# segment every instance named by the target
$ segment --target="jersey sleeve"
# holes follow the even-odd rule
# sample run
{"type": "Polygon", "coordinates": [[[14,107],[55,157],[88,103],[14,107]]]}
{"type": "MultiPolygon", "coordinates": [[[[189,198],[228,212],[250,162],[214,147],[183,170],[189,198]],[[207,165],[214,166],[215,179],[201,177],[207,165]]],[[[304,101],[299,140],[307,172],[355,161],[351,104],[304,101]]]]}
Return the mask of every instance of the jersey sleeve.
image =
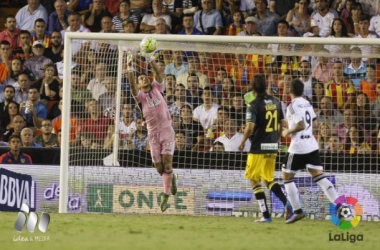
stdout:
{"type": "Polygon", "coordinates": [[[251,103],[250,107],[247,109],[246,118],[246,123],[256,123],[257,117],[257,105],[258,107],[257,103],[251,103]]]}
{"type": "Polygon", "coordinates": [[[142,97],[143,99],[142,95],[142,91],[140,90],[139,89],[137,96],[134,96],[132,95],[136,101],[137,103],[141,103],[142,101],[142,97]]]}

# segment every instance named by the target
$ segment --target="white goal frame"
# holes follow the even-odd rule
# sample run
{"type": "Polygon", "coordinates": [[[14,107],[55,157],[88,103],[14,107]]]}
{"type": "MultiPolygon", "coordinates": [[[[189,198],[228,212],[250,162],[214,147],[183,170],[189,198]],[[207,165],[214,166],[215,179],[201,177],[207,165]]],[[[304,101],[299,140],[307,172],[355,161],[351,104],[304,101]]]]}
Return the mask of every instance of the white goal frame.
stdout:
{"type": "MultiPolygon", "coordinates": [[[[125,34],[121,33],[117,34],[111,33],[89,33],[65,32],[65,40],[64,60],[63,93],[62,128],[62,133],[60,167],[60,186],[59,213],[67,213],[68,193],[69,148],[70,115],[71,91],[71,82],[72,40],[76,39],[89,40],[118,41],[140,41],[148,34],[125,34]]],[[[348,38],[323,38],[277,37],[266,37],[254,36],[250,37],[244,36],[198,36],[176,35],[148,35],[158,40],[158,43],[163,42],[193,43],[197,49],[197,43],[224,44],[232,45],[239,43],[246,43],[247,45],[262,44],[290,44],[309,45],[313,44],[318,45],[379,45],[380,40],[372,38],[368,39],[348,38]]],[[[118,68],[117,76],[118,82],[121,82],[122,64],[122,60],[123,50],[119,49],[118,68]]],[[[113,150],[113,165],[117,167],[118,143],[115,139],[113,150]]],[[[117,103],[120,103],[121,84],[117,84],[117,103]]],[[[115,115],[115,133],[118,134],[119,116],[115,115]]],[[[120,114],[120,105],[116,105],[116,114],[120,114]]],[[[239,48],[235,51],[231,51],[231,53],[239,52],[239,48]]],[[[290,52],[291,56],[298,53],[290,52]]],[[[279,53],[273,53],[274,55],[279,53]]]]}

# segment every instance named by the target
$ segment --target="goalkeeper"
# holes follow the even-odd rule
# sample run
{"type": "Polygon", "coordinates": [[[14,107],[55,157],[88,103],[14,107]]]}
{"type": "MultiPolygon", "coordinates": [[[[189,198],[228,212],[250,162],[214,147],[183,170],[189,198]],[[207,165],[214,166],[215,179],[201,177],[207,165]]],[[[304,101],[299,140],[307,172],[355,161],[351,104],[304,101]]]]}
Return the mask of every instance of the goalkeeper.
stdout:
{"type": "Polygon", "coordinates": [[[152,160],[158,172],[163,178],[164,193],[161,199],[160,207],[163,213],[169,207],[168,200],[170,193],[174,196],[177,192],[177,175],[173,173],[173,156],[175,145],[175,133],[172,124],[171,118],[167,104],[162,94],[164,87],[163,80],[156,62],[147,54],[143,55],[150,63],[154,71],[156,72],[155,79],[151,82],[146,74],[140,74],[136,82],[135,74],[135,70],[132,64],[133,56],[131,52],[128,52],[127,62],[128,64],[128,76],[131,87],[131,91],[137,103],[141,104],[143,116],[147,125],[148,135],[148,140],[151,152],[152,160]]]}

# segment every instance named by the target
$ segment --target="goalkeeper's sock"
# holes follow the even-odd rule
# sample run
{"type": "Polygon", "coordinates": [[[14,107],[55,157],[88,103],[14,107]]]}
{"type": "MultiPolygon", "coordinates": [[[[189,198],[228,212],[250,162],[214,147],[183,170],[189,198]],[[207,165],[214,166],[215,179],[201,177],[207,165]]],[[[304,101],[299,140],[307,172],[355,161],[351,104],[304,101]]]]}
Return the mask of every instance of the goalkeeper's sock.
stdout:
{"type": "Polygon", "coordinates": [[[338,197],[336,190],[333,184],[328,180],[324,174],[320,174],[320,175],[313,177],[313,179],[323,190],[325,194],[331,203],[335,203],[335,201],[338,197]]]}
{"type": "Polygon", "coordinates": [[[170,192],[172,185],[173,172],[172,170],[168,171],[164,170],[164,172],[162,176],[163,179],[164,193],[168,195],[170,194],[170,192]]]}
{"type": "Polygon", "coordinates": [[[289,180],[284,180],[284,183],[286,191],[288,195],[288,199],[295,213],[299,213],[300,209],[302,213],[302,211],[300,202],[299,197],[299,193],[297,188],[293,180],[294,179],[289,180]]]}
{"type": "Polygon", "coordinates": [[[268,183],[268,189],[270,189],[277,197],[283,204],[285,208],[287,201],[287,199],[281,188],[279,184],[273,181],[268,183]]]}
{"type": "Polygon", "coordinates": [[[253,192],[255,195],[255,197],[259,205],[260,209],[260,210],[263,214],[264,218],[270,218],[270,216],[266,202],[266,199],[264,191],[262,187],[260,186],[256,186],[253,188],[253,192]]]}

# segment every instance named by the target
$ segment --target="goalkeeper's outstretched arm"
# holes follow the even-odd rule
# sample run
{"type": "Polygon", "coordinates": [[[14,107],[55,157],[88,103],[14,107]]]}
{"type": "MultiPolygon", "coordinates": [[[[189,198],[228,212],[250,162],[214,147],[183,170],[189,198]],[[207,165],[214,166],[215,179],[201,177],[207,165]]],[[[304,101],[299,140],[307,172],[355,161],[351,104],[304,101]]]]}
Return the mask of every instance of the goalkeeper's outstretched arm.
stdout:
{"type": "Polygon", "coordinates": [[[135,70],[133,66],[133,56],[131,52],[129,50],[127,57],[127,66],[128,78],[131,88],[132,94],[133,96],[137,96],[139,91],[138,84],[137,85],[135,74],[135,70]]]}
{"type": "Polygon", "coordinates": [[[152,58],[150,62],[152,67],[155,72],[155,80],[160,84],[162,84],[163,79],[160,73],[159,68],[155,60],[153,59],[152,58]]]}

